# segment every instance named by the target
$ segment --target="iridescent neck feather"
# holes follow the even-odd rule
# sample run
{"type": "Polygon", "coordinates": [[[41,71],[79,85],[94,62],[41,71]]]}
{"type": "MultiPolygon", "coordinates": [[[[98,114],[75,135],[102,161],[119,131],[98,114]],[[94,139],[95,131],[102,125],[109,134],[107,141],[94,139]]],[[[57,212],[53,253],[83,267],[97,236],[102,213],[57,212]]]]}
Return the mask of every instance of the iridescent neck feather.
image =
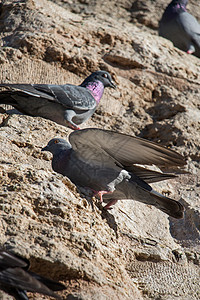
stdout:
{"type": "Polygon", "coordinates": [[[181,10],[186,11],[186,5],[182,4],[177,4],[172,8],[176,11],[181,10]]]}
{"type": "Polygon", "coordinates": [[[91,82],[88,82],[88,84],[86,86],[87,89],[89,89],[95,99],[97,103],[99,103],[102,97],[104,90],[104,86],[102,82],[100,81],[95,81],[91,82]]]}

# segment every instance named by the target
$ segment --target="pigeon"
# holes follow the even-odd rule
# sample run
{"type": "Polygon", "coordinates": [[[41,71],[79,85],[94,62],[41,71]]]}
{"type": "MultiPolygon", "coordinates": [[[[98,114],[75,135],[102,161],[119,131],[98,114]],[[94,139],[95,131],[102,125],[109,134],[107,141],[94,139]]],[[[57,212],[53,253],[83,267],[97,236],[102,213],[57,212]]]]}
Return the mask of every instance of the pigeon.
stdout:
{"type": "Polygon", "coordinates": [[[173,0],[167,7],[159,23],[159,35],[165,38],[171,40],[174,46],[190,54],[194,54],[195,56],[200,57],[200,25],[194,16],[187,12],[186,7],[189,0],[173,0]]]}
{"type": "Polygon", "coordinates": [[[77,131],[73,131],[69,136],[69,142],[59,138],[53,138],[41,151],[48,151],[53,154],[52,165],[53,170],[69,178],[77,186],[91,189],[101,202],[107,203],[104,209],[110,209],[119,200],[131,199],[152,205],[169,215],[175,218],[183,218],[184,208],[182,204],[155,191],[149,184],[158,181],[175,177],[173,174],[165,174],[138,166],[138,164],[166,166],[183,166],[185,163],[183,156],[169,149],[144,139],[112,131],[94,128],[87,128],[77,131]]]}
{"type": "Polygon", "coordinates": [[[24,114],[32,116],[39,116],[53,121],[64,126],[66,126],[74,130],[81,129],[77,126],[89,119],[95,111],[103,95],[104,89],[106,87],[116,88],[116,86],[113,82],[110,74],[105,71],[96,71],[89,76],[78,86],[70,84],[61,85],[45,84],[0,84],[0,104],[12,105],[19,111],[24,114]]]}
{"type": "Polygon", "coordinates": [[[66,289],[64,285],[55,281],[48,279],[37,274],[29,271],[28,270],[30,264],[28,260],[22,257],[4,249],[0,247],[0,289],[14,297],[18,300],[27,300],[29,299],[26,293],[26,291],[39,293],[53,297],[58,299],[62,299],[57,295],[52,291],[58,291],[66,289]]]}

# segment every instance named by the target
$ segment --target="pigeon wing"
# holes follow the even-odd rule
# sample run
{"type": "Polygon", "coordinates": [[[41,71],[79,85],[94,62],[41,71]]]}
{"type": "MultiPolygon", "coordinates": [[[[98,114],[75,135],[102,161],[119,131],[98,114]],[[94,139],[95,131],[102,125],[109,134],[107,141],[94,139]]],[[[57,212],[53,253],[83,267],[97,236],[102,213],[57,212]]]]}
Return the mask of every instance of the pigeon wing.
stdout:
{"type": "Polygon", "coordinates": [[[28,271],[28,273],[34,277],[36,279],[42,283],[47,287],[53,291],[61,291],[67,288],[66,287],[66,286],[62,284],[59,282],[57,282],[48,278],[44,277],[33,272],[28,271]]]}
{"type": "Polygon", "coordinates": [[[13,266],[11,267],[17,267],[26,268],[30,265],[29,264],[28,260],[25,259],[17,256],[17,255],[12,254],[12,253],[2,249],[0,249],[0,270],[13,266]]]}
{"type": "Polygon", "coordinates": [[[152,183],[169,179],[177,177],[177,176],[173,174],[163,173],[152,170],[146,169],[146,168],[134,165],[124,168],[127,170],[127,171],[133,173],[137,176],[143,180],[148,183],[152,183]]]}
{"type": "Polygon", "coordinates": [[[24,97],[31,96],[39,98],[44,98],[51,101],[54,101],[54,96],[50,91],[48,92],[44,90],[44,91],[37,90],[32,84],[0,84],[0,89],[1,93],[7,94],[14,98],[15,93],[16,95],[24,97]]]}
{"type": "Polygon", "coordinates": [[[32,272],[26,271],[30,264],[28,260],[16,254],[14,254],[9,251],[7,251],[2,248],[0,251],[0,283],[14,288],[13,291],[14,292],[20,289],[23,295],[23,289],[32,292],[36,292],[48,295],[56,298],[60,297],[52,291],[57,291],[65,289],[65,286],[60,283],[44,277],[39,275],[32,272]]]}
{"type": "Polygon", "coordinates": [[[91,163],[103,165],[104,164],[112,166],[117,164],[122,167],[130,166],[134,164],[143,164],[150,165],[154,164],[160,166],[165,166],[184,165],[185,161],[183,157],[179,154],[171,150],[153,142],[136,137],[131,136],[115,132],[93,128],[89,128],[73,132],[69,135],[69,140],[73,148],[82,160],[86,160],[91,162],[91,163]]]}
{"type": "Polygon", "coordinates": [[[5,95],[3,96],[10,95],[14,100],[16,96],[24,97],[28,100],[29,99],[32,101],[33,97],[45,99],[50,101],[55,102],[62,104],[66,108],[76,109],[85,111],[96,108],[96,102],[94,98],[88,89],[84,87],[72,85],[59,85],[37,84],[0,84],[0,91],[5,95]],[[32,96],[30,98],[28,96],[32,96]]]}
{"type": "Polygon", "coordinates": [[[10,267],[0,272],[0,282],[6,285],[8,285],[15,288],[32,292],[36,292],[51,296],[56,298],[60,298],[58,296],[46,286],[27,272],[21,268],[14,268],[10,267]]]}
{"type": "Polygon", "coordinates": [[[64,107],[74,109],[83,110],[88,111],[86,110],[94,109],[96,106],[96,102],[94,98],[88,89],[84,87],[67,84],[65,85],[42,85],[40,84],[36,85],[35,83],[34,88],[37,90],[48,95],[54,96],[53,97],[54,101],[61,103],[64,107]]]}

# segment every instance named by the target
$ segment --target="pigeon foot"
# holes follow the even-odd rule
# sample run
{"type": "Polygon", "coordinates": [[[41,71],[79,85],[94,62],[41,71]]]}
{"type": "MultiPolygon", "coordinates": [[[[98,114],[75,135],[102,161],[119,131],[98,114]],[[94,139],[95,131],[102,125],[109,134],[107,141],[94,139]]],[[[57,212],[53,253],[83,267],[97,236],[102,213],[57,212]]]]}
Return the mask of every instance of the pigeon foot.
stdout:
{"type": "Polygon", "coordinates": [[[103,207],[103,209],[108,210],[112,209],[112,207],[111,206],[115,204],[118,200],[111,200],[107,205],[103,207]]]}
{"type": "Polygon", "coordinates": [[[69,122],[69,127],[74,130],[80,130],[80,127],[77,126],[70,123],[69,122]]]}
{"type": "Polygon", "coordinates": [[[195,51],[195,46],[194,48],[193,44],[190,44],[187,51],[187,54],[193,54],[195,51]]]}
{"type": "Polygon", "coordinates": [[[93,190],[95,197],[96,195],[100,197],[100,201],[102,204],[103,200],[103,195],[106,194],[113,193],[110,191],[97,191],[93,190]]]}

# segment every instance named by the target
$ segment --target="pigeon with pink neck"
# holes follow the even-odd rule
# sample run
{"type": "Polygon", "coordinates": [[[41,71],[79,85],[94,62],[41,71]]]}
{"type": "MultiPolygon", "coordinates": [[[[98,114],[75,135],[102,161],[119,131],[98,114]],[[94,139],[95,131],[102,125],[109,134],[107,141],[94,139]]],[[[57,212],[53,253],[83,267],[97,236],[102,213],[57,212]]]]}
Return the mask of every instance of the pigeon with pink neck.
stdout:
{"type": "Polygon", "coordinates": [[[164,12],[162,17],[159,23],[159,35],[171,41],[174,45],[176,47],[190,54],[194,54],[195,56],[200,57],[200,26],[198,22],[195,17],[188,13],[186,7],[189,0],[173,0],[167,7],[164,12]]]}
{"type": "Polygon", "coordinates": [[[47,84],[0,84],[0,104],[5,104],[14,106],[20,112],[34,117],[39,116],[53,121],[59,124],[75,130],[81,129],[78,126],[90,118],[95,111],[103,95],[104,88],[108,87],[112,88],[116,88],[109,73],[105,71],[96,71],[89,76],[78,86],[70,84],[61,85],[47,84]]]}

